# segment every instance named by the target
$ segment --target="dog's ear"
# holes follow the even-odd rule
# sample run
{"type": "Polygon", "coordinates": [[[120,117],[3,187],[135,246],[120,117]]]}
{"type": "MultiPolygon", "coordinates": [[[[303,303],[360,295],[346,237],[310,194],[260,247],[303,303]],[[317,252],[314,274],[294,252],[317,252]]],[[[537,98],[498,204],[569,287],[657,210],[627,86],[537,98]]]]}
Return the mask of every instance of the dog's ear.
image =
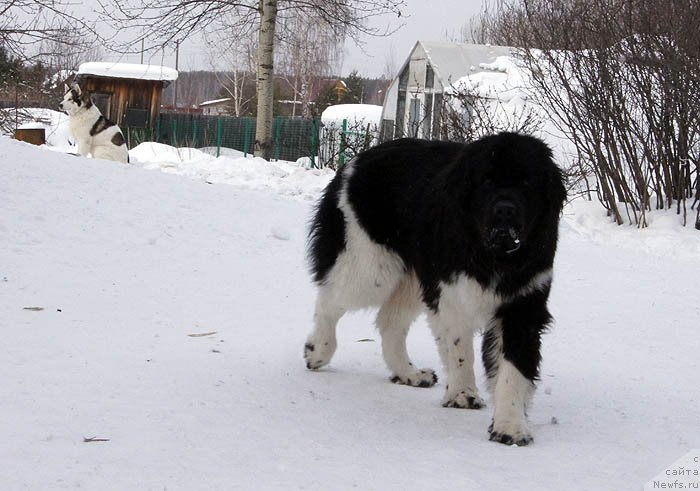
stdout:
{"type": "Polygon", "coordinates": [[[82,95],[82,91],[80,87],[77,83],[74,82],[71,86],[71,89],[75,91],[78,96],[80,96],[82,95]]]}
{"type": "Polygon", "coordinates": [[[64,84],[64,85],[65,92],[63,93],[68,93],[71,89],[67,84],[64,84]]]}

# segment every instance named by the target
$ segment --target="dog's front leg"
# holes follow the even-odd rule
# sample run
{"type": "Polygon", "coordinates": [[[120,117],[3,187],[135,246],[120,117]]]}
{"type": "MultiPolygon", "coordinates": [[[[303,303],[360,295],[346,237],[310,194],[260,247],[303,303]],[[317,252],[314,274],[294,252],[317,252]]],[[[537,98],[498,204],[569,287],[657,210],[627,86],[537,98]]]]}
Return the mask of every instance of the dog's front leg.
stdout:
{"type": "Polygon", "coordinates": [[[500,307],[494,320],[484,336],[482,347],[482,355],[489,382],[489,387],[493,394],[495,410],[492,423],[489,429],[491,440],[506,444],[527,445],[533,441],[527,425],[527,409],[532,397],[539,372],[541,335],[552,318],[546,308],[548,287],[546,291],[537,291],[516,299],[500,307]]]}
{"type": "Polygon", "coordinates": [[[87,140],[83,139],[78,139],[77,142],[78,151],[79,155],[86,157],[90,156],[91,152],[91,148],[87,140]]]}
{"type": "Polygon", "coordinates": [[[474,372],[474,360],[473,343],[474,331],[464,321],[463,317],[453,315],[446,309],[439,312],[429,314],[429,323],[437,344],[444,368],[447,373],[447,384],[444,398],[442,403],[444,407],[475,409],[483,408],[485,404],[477,390],[474,372]]]}

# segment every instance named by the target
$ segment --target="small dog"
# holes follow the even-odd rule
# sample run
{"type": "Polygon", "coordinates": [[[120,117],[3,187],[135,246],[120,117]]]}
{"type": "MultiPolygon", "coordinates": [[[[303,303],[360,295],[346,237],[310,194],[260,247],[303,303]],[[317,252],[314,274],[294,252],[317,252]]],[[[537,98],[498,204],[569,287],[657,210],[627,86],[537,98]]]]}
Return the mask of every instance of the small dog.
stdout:
{"type": "Polygon", "coordinates": [[[90,94],[86,91],[82,91],[78,83],[73,83],[70,87],[65,84],[65,97],[59,105],[60,110],[66,113],[69,117],[70,130],[77,141],[79,155],[101,159],[112,160],[125,163],[129,162],[128,149],[123,135],[118,125],[103,116],[100,111],[93,103],[90,94]]]}

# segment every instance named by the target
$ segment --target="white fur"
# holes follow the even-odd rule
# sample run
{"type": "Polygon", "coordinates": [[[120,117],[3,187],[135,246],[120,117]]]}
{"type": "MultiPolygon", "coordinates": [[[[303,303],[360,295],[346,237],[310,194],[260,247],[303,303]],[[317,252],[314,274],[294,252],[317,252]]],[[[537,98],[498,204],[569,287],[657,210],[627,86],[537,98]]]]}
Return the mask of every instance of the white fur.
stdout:
{"type": "Polygon", "coordinates": [[[553,278],[553,273],[552,269],[548,269],[535,275],[529,283],[519,291],[517,296],[525,296],[539,290],[542,290],[550,286],[553,278]]]}
{"type": "Polygon", "coordinates": [[[76,140],[79,154],[83,156],[128,163],[128,149],[126,143],[117,146],[112,143],[112,139],[115,134],[122,134],[119,126],[115,124],[94,135],[90,135],[90,130],[102,114],[94,103],[87,109],[84,104],[79,106],[72,101],[68,90],[60,106],[68,115],[70,132],[76,140]]]}
{"type": "Polygon", "coordinates": [[[382,305],[377,316],[376,324],[382,337],[382,349],[385,362],[394,375],[393,381],[415,386],[431,386],[438,380],[432,368],[416,369],[411,362],[406,349],[406,339],[410,326],[422,310],[422,306],[419,282],[414,274],[405,274],[390,296],[382,305]]]}
{"type": "MultiPolygon", "coordinates": [[[[420,297],[418,293],[417,281],[406,274],[404,263],[398,255],[371,240],[361,227],[347,198],[347,180],[352,171],[352,165],[348,164],[343,170],[344,184],[339,196],[339,206],[345,218],[346,240],[345,250],[338,256],[333,267],[319,288],[314,319],[314,329],[307,341],[306,359],[309,368],[319,368],[329,363],[336,346],[336,324],[345,312],[370,307],[382,307],[376,321],[383,339],[384,357],[395,375],[404,380],[421,378],[411,366],[406,353],[405,340],[410,325],[420,311],[420,297]],[[313,346],[313,350],[308,349],[309,344],[313,346]]],[[[424,377],[433,376],[432,372],[424,377]]]]}
{"type": "Polygon", "coordinates": [[[437,312],[428,314],[429,323],[437,342],[440,355],[447,373],[447,388],[442,405],[454,407],[480,407],[484,404],[477,390],[474,372],[474,355],[473,342],[474,334],[484,329],[493,316],[497,307],[501,302],[501,298],[491,290],[483,288],[477,281],[462,273],[449,283],[440,283],[440,298],[437,312]]]}
{"type": "Polygon", "coordinates": [[[521,372],[509,361],[500,356],[498,363],[498,371],[494,383],[494,401],[495,407],[493,419],[493,433],[510,435],[514,442],[523,440],[528,441],[532,440],[527,425],[527,409],[534,391],[534,383],[523,376],[521,372]]]}

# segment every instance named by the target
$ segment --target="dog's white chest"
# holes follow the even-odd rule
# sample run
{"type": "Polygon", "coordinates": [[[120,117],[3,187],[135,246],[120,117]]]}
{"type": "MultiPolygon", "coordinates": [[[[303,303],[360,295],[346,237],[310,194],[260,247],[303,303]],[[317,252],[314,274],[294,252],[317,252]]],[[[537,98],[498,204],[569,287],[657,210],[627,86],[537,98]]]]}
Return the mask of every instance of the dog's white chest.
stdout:
{"type": "Polygon", "coordinates": [[[440,283],[441,292],[438,307],[441,316],[448,316],[466,323],[471,330],[476,331],[483,329],[492,319],[498,307],[502,302],[502,298],[490,289],[485,289],[475,280],[465,274],[460,274],[454,280],[440,283]]]}

